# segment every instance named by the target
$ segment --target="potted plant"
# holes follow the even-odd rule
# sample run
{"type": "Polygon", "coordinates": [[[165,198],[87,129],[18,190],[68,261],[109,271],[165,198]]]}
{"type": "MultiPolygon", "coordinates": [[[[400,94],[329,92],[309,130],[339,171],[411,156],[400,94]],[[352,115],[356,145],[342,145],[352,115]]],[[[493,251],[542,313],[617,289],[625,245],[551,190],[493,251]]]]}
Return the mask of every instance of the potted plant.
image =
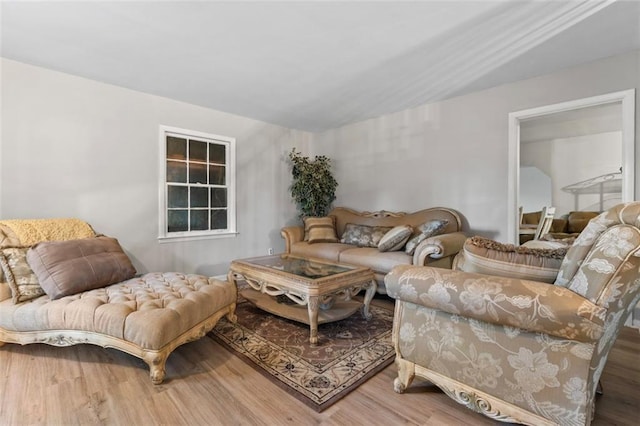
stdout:
{"type": "Polygon", "coordinates": [[[329,210],[330,205],[335,199],[335,192],[338,184],[331,172],[331,160],[325,156],[316,156],[312,161],[309,157],[304,156],[294,148],[289,154],[289,158],[292,168],[292,183],[290,188],[290,192],[300,214],[300,217],[306,217],[315,216],[319,217],[326,216],[329,210]]]}

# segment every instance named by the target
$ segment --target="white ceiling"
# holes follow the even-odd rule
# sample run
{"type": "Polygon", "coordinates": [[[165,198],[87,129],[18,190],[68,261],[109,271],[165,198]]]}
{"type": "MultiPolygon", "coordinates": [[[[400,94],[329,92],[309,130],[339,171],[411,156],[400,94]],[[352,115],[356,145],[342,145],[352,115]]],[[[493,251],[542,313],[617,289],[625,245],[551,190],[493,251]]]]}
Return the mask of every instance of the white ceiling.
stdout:
{"type": "Polygon", "coordinates": [[[293,128],[316,132],[549,72],[640,48],[640,1],[480,1],[372,2],[297,2],[95,1],[1,2],[0,56],[15,60],[293,128]]]}
{"type": "Polygon", "coordinates": [[[610,132],[622,132],[622,102],[616,102],[581,108],[562,112],[554,113],[522,121],[520,125],[520,143],[527,143],[545,141],[589,135],[593,135],[610,132]]]}

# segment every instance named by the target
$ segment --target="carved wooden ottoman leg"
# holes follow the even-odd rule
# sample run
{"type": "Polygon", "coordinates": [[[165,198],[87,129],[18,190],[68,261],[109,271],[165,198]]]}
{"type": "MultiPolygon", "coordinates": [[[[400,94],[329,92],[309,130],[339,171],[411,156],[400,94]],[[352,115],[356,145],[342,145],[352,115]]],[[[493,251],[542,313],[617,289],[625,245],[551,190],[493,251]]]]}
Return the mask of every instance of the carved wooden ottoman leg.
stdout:
{"type": "Polygon", "coordinates": [[[168,355],[162,352],[148,352],[144,354],[143,359],[148,365],[150,369],[150,377],[153,384],[157,385],[162,383],[165,377],[165,366],[168,355]]]}
{"type": "Polygon", "coordinates": [[[394,381],[394,391],[397,393],[403,393],[406,389],[411,383],[415,376],[415,364],[400,358],[396,356],[395,362],[398,369],[398,377],[394,381]]]}

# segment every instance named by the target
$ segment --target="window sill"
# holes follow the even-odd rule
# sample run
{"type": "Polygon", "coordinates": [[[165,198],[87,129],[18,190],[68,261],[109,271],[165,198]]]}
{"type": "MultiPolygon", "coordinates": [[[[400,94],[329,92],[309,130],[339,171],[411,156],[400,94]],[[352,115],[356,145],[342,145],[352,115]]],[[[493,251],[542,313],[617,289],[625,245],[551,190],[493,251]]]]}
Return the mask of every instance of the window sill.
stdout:
{"type": "Polygon", "coordinates": [[[161,244],[177,242],[193,241],[213,239],[230,238],[235,237],[240,233],[236,232],[228,232],[224,233],[207,234],[193,235],[167,236],[159,236],[158,240],[161,244]]]}

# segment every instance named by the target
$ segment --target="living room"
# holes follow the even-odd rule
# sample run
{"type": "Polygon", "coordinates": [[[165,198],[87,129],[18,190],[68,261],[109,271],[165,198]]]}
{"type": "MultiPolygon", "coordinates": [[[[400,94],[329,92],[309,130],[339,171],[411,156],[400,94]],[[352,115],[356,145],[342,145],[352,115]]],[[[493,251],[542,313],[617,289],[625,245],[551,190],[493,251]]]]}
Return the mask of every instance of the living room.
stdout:
{"type": "MultiPolygon", "coordinates": [[[[398,81],[397,91],[413,106],[350,121],[347,110],[341,110],[345,123],[327,127],[316,120],[324,117],[302,117],[312,123],[305,127],[288,126],[263,119],[171,98],[170,93],[155,94],[145,85],[146,73],[162,79],[162,71],[152,67],[131,77],[131,87],[119,87],[90,69],[67,73],[44,54],[39,60],[20,55],[20,32],[10,33],[4,19],[24,18],[36,4],[21,9],[13,2],[3,2],[1,77],[0,218],[77,217],[87,221],[98,232],[117,238],[139,272],[178,271],[224,277],[232,260],[284,251],[280,228],[300,221],[288,190],[292,176],[286,157],[293,147],[308,155],[325,155],[331,159],[338,184],[336,205],[366,211],[413,211],[442,205],[462,213],[464,232],[506,242],[511,231],[508,226],[508,116],[511,112],[636,88],[636,105],[640,87],[640,51],[637,46],[630,50],[602,53],[587,62],[555,65],[545,72],[515,81],[510,79],[468,93],[461,87],[474,81],[468,74],[489,72],[470,57],[452,68],[425,69],[419,80],[398,81]],[[179,241],[159,241],[160,142],[159,129],[161,125],[232,137],[236,142],[236,234],[222,238],[179,241]],[[462,79],[456,96],[436,96],[426,101],[412,98],[422,82],[432,80],[444,86],[448,77],[462,79]]],[[[33,10],[33,19],[26,27],[42,25],[61,37],[52,44],[71,44],[69,51],[55,52],[75,63],[83,56],[116,78],[127,70],[127,63],[136,53],[154,65],[171,60],[160,46],[151,51],[134,51],[134,40],[116,40],[114,51],[96,50],[81,43],[83,38],[55,27],[45,12],[33,10]],[[118,57],[118,48],[130,56],[118,57]]],[[[326,97],[306,98],[298,110],[278,106],[279,91],[265,87],[258,100],[272,99],[272,115],[294,122],[298,115],[315,110],[307,104],[346,104],[364,94],[351,92],[346,85],[317,93],[326,97]]],[[[397,52],[411,60],[433,45],[397,52]]],[[[573,42],[576,34],[570,29],[554,43],[573,42]]],[[[367,102],[386,103],[374,90],[367,92],[367,102]]],[[[597,28],[600,17],[585,17],[583,25],[597,28]]],[[[238,91],[237,97],[247,103],[256,94],[238,91]]],[[[621,13],[616,3],[598,13],[621,13]]],[[[386,68],[381,66],[371,73],[384,76],[386,68]]],[[[358,74],[345,81],[354,81],[367,76],[358,74]]],[[[640,138],[640,126],[635,127],[635,140],[640,138]]],[[[259,69],[250,77],[260,81],[259,69]]],[[[615,35],[615,27],[601,30],[615,35]]],[[[640,122],[640,108],[636,108],[636,122],[640,122]]],[[[640,170],[636,162],[636,188],[640,170]]],[[[592,41],[582,39],[582,49],[592,41]]],[[[346,64],[349,55],[339,55],[346,64]]],[[[193,66],[184,66],[187,76],[193,66]]],[[[176,76],[165,76],[167,84],[176,76]]],[[[208,92],[206,86],[194,90],[208,92]]]]}
{"type": "Polygon", "coordinates": [[[231,259],[266,254],[268,249],[283,250],[279,229],[298,218],[289,196],[290,172],[285,156],[294,146],[308,155],[326,155],[332,159],[338,184],[336,204],[367,211],[381,210],[413,211],[430,206],[445,206],[463,213],[470,233],[507,241],[507,117],[509,112],[638,87],[638,50],[536,77],[476,92],[320,132],[301,131],[110,85],[3,58],[2,66],[3,110],[1,217],[82,217],[104,234],[117,236],[140,270],[182,270],[214,275],[224,274],[231,259]],[[163,244],[158,242],[158,126],[167,125],[237,138],[237,236],[232,238],[163,244]]]}

